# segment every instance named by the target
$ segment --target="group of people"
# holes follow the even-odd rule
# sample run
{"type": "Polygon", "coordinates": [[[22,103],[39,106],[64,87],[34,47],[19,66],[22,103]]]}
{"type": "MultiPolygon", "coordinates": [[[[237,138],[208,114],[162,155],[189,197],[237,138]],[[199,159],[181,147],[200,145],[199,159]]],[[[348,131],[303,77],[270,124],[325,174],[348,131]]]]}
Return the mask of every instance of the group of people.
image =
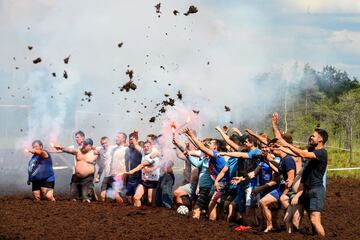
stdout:
{"type": "MultiPolygon", "coordinates": [[[[216,128],[222,139],[208,138],[198,139],[196,132],[189,128],[180,129],[179,135],[187,137],[182,144],[174,132],[172,141],[178,159],[184,161],[183,176],[183,184],[172,192],[175,180],[173,166],[176,159],[165,159],[164,141],[171,141],[162,136],[148,135],[145,141],[139,141],[138,131],[133,132],[128,136],[121,132],[116,135],[116,145],[111,146],[109,137],[102,137],[100,141],[101,147],[94,147],[92,139],[85,139],[85,134],[80,131],[74,134],[78,147],[53,146],[57,151],[75,155],[75,165],[70,188],[72,199],[87,202],[98,199],[94,185],[102,180],[100,198],[102,202],[111,197],[121,204],[131,204],[137,207],[144,205],[160,206],[172,209],[184,205],[191,209],[193,218],[198,219],[204,217],[210,220],[225,219],[229,222],[243,222],[238,230],[246,230],[256,226],[264,227],[265,232],[274,231],[273,215],[283,208],[286,231],[290,233],[299,229],[305,209],[313,228],[313,233],[319,236],[326,236],[321,221],[321,213],[324,207],[325,193],[325,176],[327,164],[327,152],[324,147],[329,135],[324,129],[318,128],[311,134],[307,148],[300,148],[293,145],[292,135],[281,131],[278,127],[278,113],[273,113],[272,120],[274,138],[270,139],[268,135],[247,129],[244,135],[238,129],[216,128]]],[[[32,184],[34,199],[40,200],[41,196],[54,202],[53,190],[55,181],[50,152],[44,149],[40,140],[33,141],[32,157],[29,163],[29,180],[32,184]]]]}

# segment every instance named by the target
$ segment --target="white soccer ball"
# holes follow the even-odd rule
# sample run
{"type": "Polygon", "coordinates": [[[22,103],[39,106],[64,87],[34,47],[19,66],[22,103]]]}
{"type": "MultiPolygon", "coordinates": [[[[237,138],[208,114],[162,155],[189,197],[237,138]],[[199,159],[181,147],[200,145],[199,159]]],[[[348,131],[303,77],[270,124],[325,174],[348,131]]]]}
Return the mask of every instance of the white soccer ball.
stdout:
{"type": "Polygon", "coordinates": [[[189,214],[189,210],[187,206],[183,205],[179,206],[177,209],[177,213],[181,214],[182,215],[187,215],[189,214]]]}

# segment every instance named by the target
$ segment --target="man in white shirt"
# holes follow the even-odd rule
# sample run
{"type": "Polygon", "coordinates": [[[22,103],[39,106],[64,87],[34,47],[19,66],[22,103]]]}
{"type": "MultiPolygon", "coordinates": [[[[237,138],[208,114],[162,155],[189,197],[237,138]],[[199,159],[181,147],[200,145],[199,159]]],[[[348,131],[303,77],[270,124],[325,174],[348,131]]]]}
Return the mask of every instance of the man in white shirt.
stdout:
{"type": "Polygon", "coordinates": [[[109,168],[109,173],[105,173],[104,177],[107,177],[108,182],[106,187],[109,187],[111,181],[111,187],[114,193],[116,201],[121,204],[123,204],[123,200],[119,193],[124,193],[126,185],[125,182],[125,176],[119,173],[123,173],[126,171],[125,158],[125,154],[128,147],[126,145],[127,136],[124,132],[119,132],[116,137],[116,144],[114,147],[110,147],[110,159],[111,157],[109,168]]]}
{"type": "Polygon", "coordinates": [[[100,141],[101,147],[97,150],[99,151],[99,155],[97,161],[97,163],[99,167],[96,179],[95,181],[98,182],[100,179],[102,174],[104,174],[104,176],[103,180],[101,184],[101,192],[100,197],[101,195],[101,200],[104,201],[106,200],[106,195],[107,189],[111,188],[112,181],[112,177],[110,177],[110,173],[111,149],[115,147],[116,146],[110,146],[109,143],[109,138],[107,137],[102,137],[100,141]]]}

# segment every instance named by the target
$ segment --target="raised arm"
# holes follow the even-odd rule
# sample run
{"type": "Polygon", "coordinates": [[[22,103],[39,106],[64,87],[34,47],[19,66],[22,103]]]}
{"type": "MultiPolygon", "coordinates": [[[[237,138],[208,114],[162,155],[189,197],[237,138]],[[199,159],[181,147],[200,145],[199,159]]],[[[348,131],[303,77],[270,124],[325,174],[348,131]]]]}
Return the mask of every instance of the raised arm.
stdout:
{"type": "Polygon", "coordinates": [[[288,148],[286,147],[280,146],[276,146],[273,148],[271,148],[271,150],[276,149],[276,148],[285,153],[288,155],[296,157],[297,155],[292,151],[288,148]]]}
{"type": "Polygon", "coordinates": [[[279,139],[281,145],[288,148],[295,154],[298,156],[302,157],[304,160],[315,159],[316,159],[316,155],[312,152],[306,151],[308,150],[303,150],[299,148],[294,146],[294,145],[288,143],[284,140],[283,139],[279,139]]]}
{"type": "Polygon", "coordinates": [[[248,159],[249,157],[248,153],[244,152],[219,152],[218,155],[222,156],[226,156],[239,158],[243,158],[248,159]]]}
{"type": "Polygon", "coordinates": [[[176,137],[173,137],[172,142],[180,151],[182,154],[185,150],[185,146],[184,148],[177,139],[176,137]]]}
{"type": "Polygon", "coordinates": [[[195,147],[195,148],[199,148],[198,147],[196,144],[190,137],[187,133],[184,133],[184,134],[188,139],[195,147]]]}
{"type": "Polygon", "coordinates": [[[33,150],[29,150],[29,152],[35,155],[39,155],[41,158],[45,159],[49,157],[47,153],[47,152],[42,149],[37,150],[35,149],[31,149],[33,150]]]}
{"type": "Polygon", "coordinates": [[[268,144],[268,141],[266,137],[263,137],[258,134],[257,134],[253,131],[249,129],[245,129],[245,130],[249,135],[254,137],[261,142],[266,145],[268,144]]]}
{"type": "Polygon", "coordinates": [[[203,160],[192,156],[187,154],[186,152],[187,159],[191,164],[192,165],[197,168],[201,167],[203,163],[203,160]]]}
{"type": "MultiPolygon", "coordinates": [[[[142,149],[138,142],[138,137],[134,137],[133,139],[133,143],[134,147],[137,151],[141,153],[142,149]]],[[[134,133],[137,133],[137,131],[134,131],[134,133]]]]}
{"type": "Polygon", "coordinates": [[[243,135],[240,130],[235,127],[233,127],[232,129],[231,127],[231,131],[235,132],[236,133],[240,135],[238,136],[242,136],[243,135]]]}
{"type": "Polygon", "coordinates": [[[191,140],[195,143],[195,146],[198,146],[199,149],[207,155],[211,157],[215,156],[214,155],[212,150],[208,148],[200,141],[199,141],[192,131],[193,130],[188,129],[187,128],[185,132],[186,132],[189,136],[191,140]]]}
{"type": "Polygon", "coordinates": [[[57,150],[63,151],[62,152],[70,154],[75,155],[78,153],[78,149],[65,147],[59,146],[58,145],[53,147],[57,150]]]}
{"type": "Polygon", "coordinates": [[[186,150],[185,149],[175,137],[173,137],[172,142],[177,148],[174,150],[176,150],[176,154],[177,158],[181,159],[182,160],[186,161],[187,159],[185,155],[182,153],[186,150]]]}
{"type": "Polygon", "coordinates": [[[235,143],[235,142],[231,140],[229,136],[223,131],[223,129],[218,126],[215,129],[219,132],[222,137],[229,146],[238,151],[240,147],[240,146],[235,143]]]}
{"type": "Polygon", "coordinates": [[[278,127],[278,123],[279,115],[276,111],[272,116],[272,125],[273,131],[275,138],[282,139],[282,135],[278,127]]]}

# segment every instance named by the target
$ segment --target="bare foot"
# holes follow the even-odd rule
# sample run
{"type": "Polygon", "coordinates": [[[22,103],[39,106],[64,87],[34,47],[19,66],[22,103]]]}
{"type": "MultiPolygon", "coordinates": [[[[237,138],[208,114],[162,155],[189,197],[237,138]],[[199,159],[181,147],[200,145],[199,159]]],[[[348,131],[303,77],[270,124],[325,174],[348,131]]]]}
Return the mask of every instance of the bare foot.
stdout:
{"type": "Polygon", "coordinates": [[[268,226],[264,231],[265,233],[269,232],[273,230],[273,226],[268,226]]]}

